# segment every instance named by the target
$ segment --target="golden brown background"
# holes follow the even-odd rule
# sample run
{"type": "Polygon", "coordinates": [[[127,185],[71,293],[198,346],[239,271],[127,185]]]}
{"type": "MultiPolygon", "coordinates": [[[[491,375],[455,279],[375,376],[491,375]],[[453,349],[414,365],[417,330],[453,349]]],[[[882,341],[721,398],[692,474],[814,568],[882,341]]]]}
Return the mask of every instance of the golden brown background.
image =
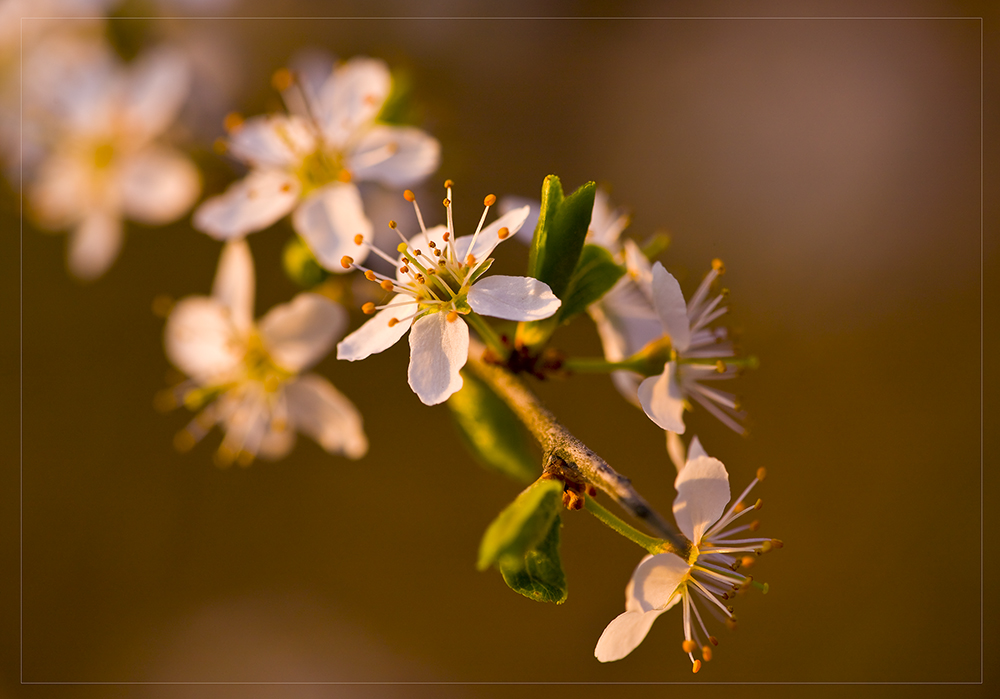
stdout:
{"type": "MultiPolygon", "coordinates": [[[[25,682],[977,682],[996,678],[996,542],[987,537],[983,594],[983,528],[995,531],[995,418],[985,420],[987,462],[981,469],[981,400],[996,395],[996,370],[981,384],[981,303],[985,268],[987,351],[996,334],[996,239],[980,229],[984,185],[987,223],[996,216],[995,150],[981,151],[981,133],[996,139],[996,7],[990,3],[593,3],[553,3],[543,13],[558,16],[924,15],[939,19],[173,19],[171,32],[204,32],[240,53],[236,109],[250,115],[275,106],[268,78],[300,47],[378,56],[410,72],[424,126],[443,143],[443,164],[425,188],[434,202],[444,177],[455,179],[458,228],[474,226],[484,194],[537,196],[543,176],[557,173],[569,189],[591,179],[611,185],[613,201],[631,207],[633,237],[666,229],[674,241],[662,258],[690,292],[713,256],[726,261],[734,330],[762,365],[737,387],[750,414],[752,437],[743,440],[697,410],[689,426],[729,468],[735,489],[765,465],[763,531],[787,544],[757,566],[772,591],[740,600],[738,632],[721,631],[716,659],[695,679],[681,650],[680,611],[663,615],[641,647],[624,661],[602,666],[591,654],[603,627],[623,609],[623,588],[642,552],[583,513],[564,516],[563,557],[571,596],[561,608],[534,603],[509,591],[496,572],[476,572],[479,536],[518,488],[475,465],[457,444],[445,407],[424,408],[405,385],[406,345],[351,366],[328,357],[318,368],[362,409],[372,447],[359,463],[329,456],[306,438],[285,461],[219,470],[210,460],[217,434],[183,456],[170,447],[187,414],[154,412],[153,396],[166,385],[161,320],[150,311],[154,296],[208,293],[220,245],[183,222],[165,229],[130,228],[122,256],[106,277],[85,286],[68,277],[63,264],[65,238],[18,230],[17,205],[6,202],[3,268],[4,502],[4,628],[0,696],[503,696],[517,688],[470,685],[132,685],[18,686],[25,682]]],[[[658,428],[619,398],[605,377],[584,376],[536,387],[563,421],[665,512],[671,506],[673,474],[658,428]]],[[[540,15],[535,5],[297,3],[236,5],[243,15],[540,15]]],[[[529,692],[674,696],[726,690],[748,695],[854,692],[931,696],[951,687],[631,687],[531,688],[529,692]]],[[[258,273],[258,315],[295,293],[277,263],[287,232],[284,228],[250,236],[258,273]]],[[[600,349],[585,318],[555,338],[562,348],[600,349]]],[[[527,253],[507,244],[502,269],[517,274],[527,253]]]]}

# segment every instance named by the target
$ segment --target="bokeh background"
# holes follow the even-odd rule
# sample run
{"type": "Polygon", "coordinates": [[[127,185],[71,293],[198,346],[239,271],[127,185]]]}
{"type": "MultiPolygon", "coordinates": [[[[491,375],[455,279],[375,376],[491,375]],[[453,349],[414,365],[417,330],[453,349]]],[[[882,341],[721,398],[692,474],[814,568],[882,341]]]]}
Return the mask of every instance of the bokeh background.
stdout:
{"type": "MultiPolygon", "coordinates": [[[[995,529],[994,416],[983,424],[981,407],[997,390],[995,370],[981,383],[981,348],[996,339],[996,241],[981,225],[996,216],[995,150],[981,151],[982,134],[996,135],[996,8],[989,3],[600,4],[421,5],[419,19],[403,4],[245,2],[224,10],[243,17],[295,16],[299,19],[219,18],[149,20],[145,37],[207,42],[228,92],[221,110],[255,114],[277,107],[269,76],[302,48],[382,57],[410,77],[418,122],[443,142],[443,165],[425,187],[427,202],[440,198],[439,180],[454,179],[458,229],[473,227],[484,194],[537,196],[544,176],[557,173],[568,189],[595,179],[632,212],[631,236],[668,232],[673,244],[660,258],[690,292],[715,256],[726,261],[732,327],[761,367],[739,381],[752,436],[739,437],[699,410],[689,427],[728,466],[735,489],[765,465],[763,532],[786,542],[756,566],[771,593],[740,599],[738,632],[719,631],[721,646],[697,679],[681,651],[680,612],[663,615],[642,645],[625,660],[604,666],[591,655],[604,626],[623,610],[623,589],[642,552],[583,513],[565,514],[562,547],[570,599],[560,607],[536,604],[509,591],[497,573],[474,570],[480,535],[519,488],[479,467],[460,449],[446,407],[424,408],[405,385],[406,344],[354,365],[327,358],[318,368],[361,408],[372,447],[358,463],[329,456],[306,438],[281,462],[220,469],[211,463],[217,433],[183,456],[170,445],[189,415],[154,411],[153,396],[166,385],[161,319],[150,310],[154,297],[208,293],[221,246],[183,222],[160,230],[131,226],[122,256],[103,279],[82,285],[64,271],[65,237],[20,228],[16,194],[5,194],[3,275],[4,599],[0,696],[495,696],[513,688],[477,685],[18,685],[24,682],[490,682],[975,683],[996,678],[996,543],[983,533],[995,529]],[[467,18],[501,12],[519,19],[467,18]]],[[[632,481],[662,512],[670,509],[673,474],[658,428],[618,396],[605,376],[581,376],[535,386],[565,424],[632,481]]],[[[295,293],[278,260],[289,229],[278,227],[249,238],[258,267],[258,315],[295,293]]],[[[559,347],[589,355],[600,351],[592,325],[584,318],[555,337],[559,347]]],[[[694,692],[693,687],[579,686],[577,694],[694,692]]],[[[205,178],[211,195],[240,169],[218,157],[205,178]]],[[[527,252],[509,243],[501,269],[523,271],[527,252]]],[[[220,115],[211,114],[200,143],[222,134],[220,115]]],[[[746,696],[806,689],[747,686],[746,696]]],[[[874,689],[885,694],[922,690],[891,685],[874,689]]]]}

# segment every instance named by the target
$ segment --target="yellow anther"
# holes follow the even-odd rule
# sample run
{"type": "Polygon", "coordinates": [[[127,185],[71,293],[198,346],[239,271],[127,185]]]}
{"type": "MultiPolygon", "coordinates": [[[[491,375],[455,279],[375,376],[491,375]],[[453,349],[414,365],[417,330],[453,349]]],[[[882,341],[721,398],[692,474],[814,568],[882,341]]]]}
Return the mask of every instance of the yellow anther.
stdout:
{"type": "Polygon", "coordinates": [[[350,269],[355,260],[349,256],[342,256],[341,263],[342,267],[346,269],[350,269]]]}
{"type": "Polygon", "coordinates": [[[354,238],[354,242],[356,245],[360,245],[363,243],[364,239],[362,234],[356,234],[354,238]]]}
{"type": "Polygon", "coordinates": [[[756,473],[756,477],[758,481],[763,481],[766,475],[766,469],[763,467],[758,468],[756,473]]]}
{"type": "Polygon", "coordinates": [[[758,499],[754,505],[754,509],[757,510],[761,509],[762,505],[762,499],[758,499]]]}
{"type": "Polygon", "coordinates": [[[702,656],[703,660],[707,662],[712,660],[712,650],[710,646],[706,645],[702,647],[702,656]]]}
{"type": "Polygon", "coordinates": [[[714,646],[718,646],[718,642],[719,643],[717,638],[713,636],[709,636],[708,639],[710,643],[714,646]]]}
{"type": "Polygon", "coordinates": [[[766,541],[761,544],[759,551],[760,555],[767,553],[771,551],[773,547],[770,541],[766,541]]]}
{"type": "Polygon", "coordinates": [[[718,258],[712,259],[712,268],[720,275],[725,273],[725,267],[723,262],[718,258]]]}
{"type": "Polygon", "coordinates": [[[445,242],[449,241],[451,236],[450,232],[447,231],[443,233],[442,237],[445,242]]]}
{"type": "Polygon", "coordinates": [[[451,200],[447,198],[446,197],[443,201],[443,204],[446,208],[450,206],[451,204],[451,200]]]}
{"type": "Polygon", "coordinates": [[[441,250],[437,249],[434,249],[433,251],[435,256],[440,257],[442,253],[441,250]]]}
{"type": "Polygon", "coordinates": [[[364,274],[365,278],[370,281],[374,282],[378,281],[376,274],[371,270],[366,270],[364,274]]]}
{"type": "Polygon", "coordinates": [[[412,252],[415,257],[418,257],[422,254],[420,249],[416,249],[412,252]]]}
{"type": "Polygon", "coordinates": [[[701,661],[696,659],[693,664],[692,668],[692,672],[696,674],[700,671],[702,665],[701,661]]]}
{"type": "Polygon", "coordinates": [[[460,315],[456,311],[452,310],[446,316],[446,320],[451,323],[456,321],[460,315]]]}
{"type": "Polygon", "coordinates": [[[685,653],[690,653],[694,651],[697,646],[693,640],[688,639],[682,642],[682,648],[685,653]]]}
{"type": "Polygon", "coordinates": [[[741,563],[742,567],[747,568],[751,566],[755,562],[755,558],[751,556],[742,556],[741,563]]]}
{"type": "Polygon", "coordinates": [[[415,194],[410,190],[408,189],[404,191],[404,199],[411,203],[415,201],[415,194]]]}
{"type": "Polygon", "coordinates": [[[716,363],[716,371],[721,374],[721,373],[725,373],[726,369],[726,365],[724,361],[718,360],[716,363]]]}
{"type": "Polygon", "coordinates": [[[391,229],[396,229],[397,225],[397,222],[393,220],[390,220],[388,224],[391,229]]]}
{"type": "Polygon", "coordinates": [[[393,282],[387,279],[380,282],[380,286],[383,290],[388,291],[393,291],[393,282]]]}
{"type": "Polygon", "coordinates": [[[778,549],[783,548],[783,543],[781,540],[775,539],[771,539],[770,542],[772,548],[778,549]]]}
{"type": "Polygon", "coordinates": [[[433,249],[436,248],[436,244],[433,240],[428,242],[429,247],[433,249]]]}
{"type": "Polygon", "coordinates": [[[350,171],[346,169],[342,169],[337,173],[336,178],[337,180],[343,183],[350,183],[353,179],[352,175],[350,171]]]}
{"type": "Polygon", "coordinates": [[[369,315],[376,313],[376,308],[374,303],[370,302],[367,302],[362,305],[362,310],[364,314],[369,315]]]}
{"type": "Polygon", "coordinates": [[[401,242],[396,248],[399,253],[405,253],[407,250],[407,243],[401,242]]]}
{"type": "Polygon", "coordinates": [[[388,325],[391,329],[393,327],[400,322],[398,318],[394,317],[390,318],[388,322],[388,325]]]}
{"type": "Polygon", "coordinates": [[[280,68],[273,73],[271,83],[274,88],[280,92],[287,90],[295,80],[291,72],[286,68],[280,68]]]}
{"type": "Polygon", "coordinates": [[[510,231],[507,227],[503,227],[499,229],[497,234],[499,239],[502,240],[506,239],[510,235],[510,231]]]}
{"type": "Polygon", "coordinates": [[[750,531],[755,532],[759,529],[760,525],[760,521],[758,520],[754,520],[754,521],[750,523],[749,528],[750,531]]]}
{"type": "Polygon", "coordinates": [[[229,132],[236,132],[242,125],[245,119],[239,113],[231,112],[225,116],[223,123],[225,130],[229,132]]]}
{"type": "Polygon", "coordinates": [[[488,207],[488,206],[492,206],[496,201],[496,197],[492,194],[488,194],[484,199],[484,205],[488,207]]]}
{"type": "Polygon", "coordinates": [[[447,179],[444,183],[444,187],[446,188],[450,188],[454,186],[454,184],[452,180],[451,179],[447,179]]]}

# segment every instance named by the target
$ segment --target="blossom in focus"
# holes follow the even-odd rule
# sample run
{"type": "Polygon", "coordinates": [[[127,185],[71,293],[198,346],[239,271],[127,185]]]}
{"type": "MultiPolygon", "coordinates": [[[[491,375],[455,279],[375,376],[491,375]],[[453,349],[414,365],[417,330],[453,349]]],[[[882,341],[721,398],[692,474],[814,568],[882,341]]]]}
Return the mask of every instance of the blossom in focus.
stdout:
{"type": "Polygon", "coordinates": [[[344,271],[339,262],[344,255],[364,256],[353,242],[356,235],[370,241],[373,227],[365,214],[356,182],[373,181],[395,187],[410,186],[433,172],[438,167],[440,147],[436,140],[418,128],[379,124],[376,119],[391,90],[391,75],[381,60],[357,57],[339,66],[321,83],[306,74],[297,78],[287,71],[277,73],[275,82],[281,89],[290,113],[252,117],[245,121],[229,120],[228,151],[251,168],[249,174],[220,195],[210,198],[199,207],[194,216],[195,227],[218,239],[230,239],[266,228],[291,212],[293,228],[306,241],[319,263],[331,271],[344,271]]]}
{"type": "Polygon", "coordinates": [[[243,239],[229,242],[222,253],[211,296],[193,296],[180,300],[173,308],[166,323],[164,341],[168,360],[191,378],[159,397],[165,407],[180,403],[201,411],[178,436],[177,447],[187,450],[218,423],[225,433],[216,460],[225,466],[235,460],[246,465],[256,456],[278,460],[291,450],[297,430],[315,439],[326,451],[357,459],[365,454],[368,446],[360,415],[352,403],[321,376],[303,372],[326,355],[347,324],[346,311],[325,297],[314,293],[301,293],[289,303],[277,306],[257,322],[253,321],[254,271],[248,245],[243,239]]]}
{"type": "Polygon", "coordinates": [[[752,576],[739,572],[752,565],[756,556],[782,545],[780,541],[755,537],[737,538],[742,532],[758,530],[758,522],[735,523],[760,507],[760,500],[748,508],[742,504],[752,489],[764,476],[763,469],[729,508],[730,492],[727,470],[720,461],[707,455],[695,437],[685,463],[674,480],[677,493],[673,510],[678,527],[693,544],[687,559],[670,552],[646,556],[639,564],[626,588],[626,610],[609,624],[596,644],[595,655],[602,662],[618,660],[626,656],[641,643],[660,614],[679,604],[682,609],[683,636],[682,649],[689,657],[694,672],[698,672],[703,661],[709,661],[718,640],[708,632],[699,605],[705,605],[714,615],[723,617],[729,626],[736,625],[730,599],[751,587],[756,587],[766,593],[769,586],[752,581],[752,576]],[[695,650],[700,650],[701,660],[694,657],[695,650]]]}
{"type": "MultiPolygon", "coordinates": [[[[385,305],[365,304],[364,311],[374,317],[338,344],[338,358],[355,361],[382,351],[393,345],[410,329],[411,356],[408,370],[408,383],[421,401],[428,405],[441,403],[461,388],[463,381],[459,372],[468,359],[469,329],[462,316],[474,318],[479,314],[515,321],[540,320],[553,315],[562,303],[546,284],[533,278],[514,276],[482,276],[492,262],[490,255],[499,243],[517,232],[528,214],[528,206],[509,212],[483,228],[490,206],[496,201],[492,194],[486,198],[484,212],[473,236],[454,237],[451,182],[447,181],[447,225],[427,229],[411,192],[407,191],[406,198],[413,201],[421,232],[398,245],[399,257],[394,259],[375,248],[370,248],[396,267],[395,277],[391,278],[360,266],[349,256],[342,261],[345,267],[363,269],[366,277],[394,295],[385,305]]],[[[370,247],[359,234],[356,241],[358,247],[370,247]]]]}
{"type": "Polygon", "coordinates": [[[725,361],[734,355],[732,344],[728,341],[725,327],[707,328],[709,324],[727,311],[722,302],[726,293],[710,294],[711,284],[725,270],[720,260],[714,260],[711,269],[689,301],[685,301],[678,282],[658,261],[652,267],[650,287],[654,306],[664,334],[671,344],[674,358],[665,365],[662,374],[644,379],[638,389],[638,397],[645,414],[663,429],[679,433],[684,433],[683,411],[689,406],[687,398],[695,401],[733,430],[742,433],[744,429],[739,421],[744,417],[733,395],[708,385],[716,381],[734,378],[738,372],[735,363],[725,361]]]}
{"type": "Polygon", "coordinates": [[[68,262],[71,272],[84,280],[100,277],[117,258],[123,241],[123,218],[149,225],[163,225],[178,219],[192,206],[200,190],[200,176],[193,162],[181,152],[156,140],[173,122],[186,97],[189,79],[187,65],[181,56],[166,49],[152,51],[126,66],[101,51],[77,54],[78,44],[65,44],[66,54],[46,56],[45,93],[33,90],[46,115],[47,152],[27,190],[30,213],[42,228],[56,231],[70,229],[68,262]],[[79,59],[91,59],[81,65],[79,59]]]}

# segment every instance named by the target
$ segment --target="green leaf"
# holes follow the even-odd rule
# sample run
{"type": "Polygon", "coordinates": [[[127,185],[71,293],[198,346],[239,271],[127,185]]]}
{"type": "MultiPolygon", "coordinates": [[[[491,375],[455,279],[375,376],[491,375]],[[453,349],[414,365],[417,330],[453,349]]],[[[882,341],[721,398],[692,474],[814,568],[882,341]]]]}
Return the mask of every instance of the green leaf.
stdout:
{"type": "Polygon", "coordinates": [[[289,239],[284,248],[282,256],[284,269],[291,280],[303,288],[310,289],[324,281],[330,274],[321,267],[308,246],[297,234],[289,239]]]}
{"type": "Polygon", "coordinates": [[[566,322],[573,316],[586,310],[589,305],[604,296],[626,272],[625,268],[615,263],[609,251],[597,245],[588,244],[584,247],[576,268],[564,293],[563,302],[558,315],[560,323],[566,322]]]}
{"type": "Polygon", "coordinates": [[[568,594],[566,581],[559,554],[561,520],[557,515],[544,539],[525,555],[524,564],[520,569],[509,568],[501,562],[500,571],[505,581],[511,589],[535,601],[560,604],[566,601],[568,594]]]}
{"type": "Polygon", "coordinates": [[[525,567],[525,555],[537,546],[547,534],[561,506],[563,485],[559,480],[545,478],[538,480],[521,492],[515,500],[502,511],[486,530],[480,546],[477,568],[483,570],[492,565],[498,565],[513,571],[525,567]]]}
{"type": "Polygon", "coordinates": [[[517,418],[502,400],[488,387],[469,373],[462,371],[463,387],[447,400],[458,433],[469,450],[483,466],[501,473],[521,483],[530,483],[540,475],[540,460],[533,455],[517,418]]]}
{"type": "Polygon", "coordinates": [[[540,213],[530,251],[528,275],[546,283],[558,297],[562,298],[582,251],[592,215],[596,186],[594,182],[587,182],[568,197],[564,197],[560,179],[554,175],[549,175],[543,182],[540,213]]]}

